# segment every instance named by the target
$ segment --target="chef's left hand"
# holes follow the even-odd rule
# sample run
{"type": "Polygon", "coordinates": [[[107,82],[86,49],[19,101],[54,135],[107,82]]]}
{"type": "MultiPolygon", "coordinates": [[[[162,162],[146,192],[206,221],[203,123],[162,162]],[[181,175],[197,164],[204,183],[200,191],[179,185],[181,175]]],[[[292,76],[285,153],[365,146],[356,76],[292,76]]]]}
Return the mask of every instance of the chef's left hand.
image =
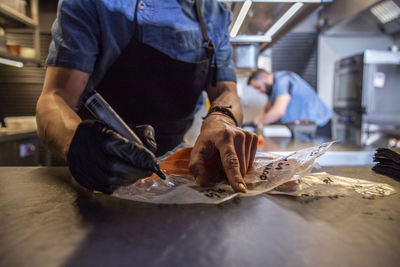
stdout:
{"type": "Polygon", "coordinates": [[[235,191],[245,193],[247,189],[244,179],[245,175],[253,163],[257,147],[257,136],[236,126],[231,118],[221,113],[216,112],[211,114],[204,120],[201,132],[195,144],[191,154],[190,165],[190,170],[197,182],[201,186],[211,186],[217,181],[216,178],[221,178],[220,174],[214,170],[216,165],[223,169],[230,184],[235,191]],[[212,163],[217,160],[216,164],[212,163]]]}

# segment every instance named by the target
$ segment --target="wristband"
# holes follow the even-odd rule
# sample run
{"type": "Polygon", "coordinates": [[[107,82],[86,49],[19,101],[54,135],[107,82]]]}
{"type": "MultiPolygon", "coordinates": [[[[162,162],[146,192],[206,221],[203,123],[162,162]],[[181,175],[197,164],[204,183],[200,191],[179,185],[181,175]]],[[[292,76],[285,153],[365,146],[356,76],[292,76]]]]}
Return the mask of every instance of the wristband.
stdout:
{"type": "Polygon", "coordinates": [[[232,109],[232,105],[229,106],[215,106],[210,108],[206,116],[202,118],[204,119],[203,120],[207,118],[211,113],[215,112],[219,112],[223,113],[223,114],[228,116],[234,120],[236,126],[240,126],[239,125],[235,117],[230,109],[232,109]]]}

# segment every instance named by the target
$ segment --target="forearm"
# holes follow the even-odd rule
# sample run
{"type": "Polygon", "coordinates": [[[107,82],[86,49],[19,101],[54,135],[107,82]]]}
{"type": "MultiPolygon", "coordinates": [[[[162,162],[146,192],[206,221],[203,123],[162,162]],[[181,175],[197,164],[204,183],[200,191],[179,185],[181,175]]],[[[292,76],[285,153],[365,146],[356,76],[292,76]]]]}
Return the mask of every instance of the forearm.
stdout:
{"type": "Polygon", "coordinates": [[[77,127],[81,120],[71,107],[69,107],[62,97],[55,92],[42,94],[37,104],[36,114],[38,129],[38,134],[39,138],[44,145],[54,153],[58,154],[65,160],[68,152],[69,146],[73,137],[77,127]]]}
{"type": "Polygon", "coordinates": [[[38,129],[38,135],[43,144],[47,146],[51,151],[66,159],[69,147],[77,127],[81,120],[74,110],[74,108],[77,104],[80,96],[84,90],[88,80],[89,75],[80,71],[66,68],[65,67],[47,67],[45,81],[42,93],[37,103],[36,110],[36,114],[38,129]]]}
{"type": "Polygon", "coordinates": [[[211,106],[232,106],[232,110],[231,110],[237,121],[241,125],[243,118],[242,108],[240,100],[237,93],[236,83],[232,82],[219,82],[216,87],[209,88],[208,93],[211,102],[211,106]]]}
{"type": "MultiPolygon", "coordinates": [[[[225,176],[221,174],[222,168],[234,191],[245,193],[247,189],[243,178],[252,166],[257,148],[257,136],[236,126],[231,117],[220,112],[213,112],[204,120],[201,132],[195,144],[191,153],[190,166],[190,171],[195,178],[197,183],[202,186],[210,186],[215,182],[219,181],[225,176]],[[215,160],[217,155],[219,155],[219,160],[215,160]]],[[[241,104],[236,89],[236,84],[232,82],[217,83],[217,87],[208,88],[208,93],[213,106],[232,106],[232,112],[239,124],[241,123],[243,118],[241,104]]]]}
{"type": "Polygon", "coordinates": [[[274,103],[264,114],[257,123],[265,124],[269,124],[277,121],[283,117],[286,112],[291,96],[288,94],[285,94],[278,96],[274,103]]]}

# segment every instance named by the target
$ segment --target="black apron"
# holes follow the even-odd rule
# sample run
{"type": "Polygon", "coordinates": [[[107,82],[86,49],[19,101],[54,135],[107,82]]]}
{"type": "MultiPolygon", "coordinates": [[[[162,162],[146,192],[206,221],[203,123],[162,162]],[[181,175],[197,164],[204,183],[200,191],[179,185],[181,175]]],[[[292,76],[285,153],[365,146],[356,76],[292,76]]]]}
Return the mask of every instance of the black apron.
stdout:
{"type": "Polygon", "coordinates": [[[216,73],[210,67],[210,62],[214,54],[214,45],[208,37],[198,1],[196,0],[196,12],[198,16],[208,58],[198,62],[190,63],[174,59],[152,47],[139,41],[138,35],[137,10],[138,4],[135,10],[135,32],[131,41],[108,70],[101,82],[95,88],[115,110],[127,124],[132,127],[143,124],[149,124],[154,126],[158,148],[156,155],[161,155],[175,147],[183,141],[183,136],[190,127],[193,121],[195,107],[201,93],[210,81],[211,73],[216,73]]]}

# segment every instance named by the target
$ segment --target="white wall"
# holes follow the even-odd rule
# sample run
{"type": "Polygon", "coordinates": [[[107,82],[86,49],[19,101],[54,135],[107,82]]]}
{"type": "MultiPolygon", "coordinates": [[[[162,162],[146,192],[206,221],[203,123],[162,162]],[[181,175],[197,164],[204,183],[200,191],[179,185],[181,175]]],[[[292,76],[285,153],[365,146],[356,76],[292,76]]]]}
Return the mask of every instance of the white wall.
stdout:
{"type": "Polygon", "coordinates": [[[247,84],[248,76],[243,78],[238,78],[237,85],[238,89],[238,93],[240,98],[243,110],[243,123],[251,123],[256,115],[258,114],[265,104],[268,99],[267,95],[259,92],[255,89],[247,84]]]}
{"type": "Polygon", "coordinates": [[[393,44],[393,40],[389,37],[385,35],[363,35],[359,36],[339,35],[325,35],[321,34],[319,38],[318,67],[318,94],[328,107],[332,108],[333,94],[334,70],[334,66],[335,62],[345,57],[346,57],[361,53],[366,49],[378,49],[385,50],[393,44]]]}

